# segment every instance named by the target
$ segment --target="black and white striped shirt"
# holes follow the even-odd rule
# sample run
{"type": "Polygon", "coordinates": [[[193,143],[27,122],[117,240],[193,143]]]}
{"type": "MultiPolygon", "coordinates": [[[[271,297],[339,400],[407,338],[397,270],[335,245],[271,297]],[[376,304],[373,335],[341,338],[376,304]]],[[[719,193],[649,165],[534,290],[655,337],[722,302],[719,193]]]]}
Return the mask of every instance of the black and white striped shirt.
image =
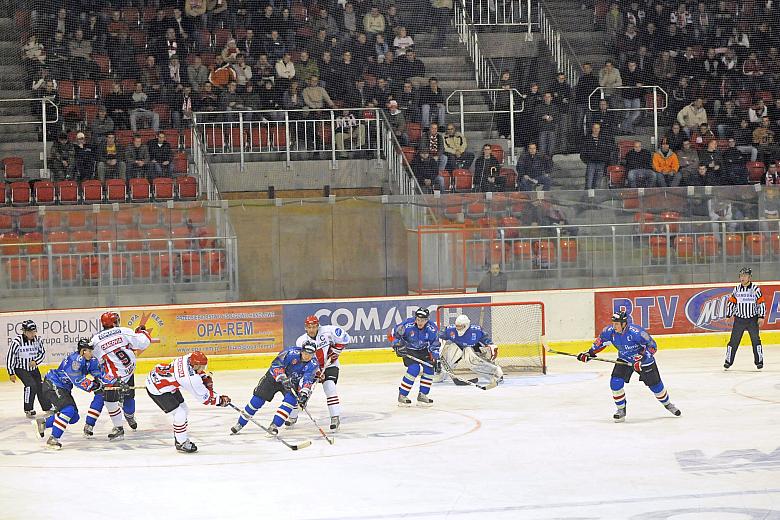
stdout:
{"type": "Polygon", "coordinates": [[[747,319],[758,317],[764,319],[766,311],[765,301],[760,288],[757,284],[751,282],[746,286],[739,284],[735,287],[731,295],[728,299],[728,316],[736,316],[740,318],[747,319]]]}
{"type": "Polygon", "coordinates": [[[14,375],[17,369],[32,370],[30,363],[33,360],[38,366],[43,363],[45,356],[45,348],[39,336],[32,340],[28,340],[23,334],[19,334],[12,341],[9,347],[6,359],[6,364],[9,375],[14,375]]]}

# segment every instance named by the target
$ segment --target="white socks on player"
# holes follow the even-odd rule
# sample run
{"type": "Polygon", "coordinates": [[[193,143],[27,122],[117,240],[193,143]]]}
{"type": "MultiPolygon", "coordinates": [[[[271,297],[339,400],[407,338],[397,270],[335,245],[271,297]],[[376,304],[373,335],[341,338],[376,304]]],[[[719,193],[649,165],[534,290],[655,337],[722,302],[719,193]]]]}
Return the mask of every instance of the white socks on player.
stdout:
{"type": "Polygon", "coordinates": [[[327,380],[322,383],[323,389],[327,399],[327,403],[330,417],[337,417],[341,415],[341,408],[339,399],[337,394],[336,383],[330,380],[327,380]]]}
{"type": "Polygon", "coordinates": [[[105,406],[109,413],[110,418],[114,427],[123,427],[123,416],[120,404],[119,402],[105,402],[105,406]]]}
{"type": "Polygon", "coordinates": [[[187,424],[188,408],[185,403],[181,403],[179,406],[168,414],[172,417],[174,434],[177,442],[183,443],[188,440],[187,429],[187,424]]]}

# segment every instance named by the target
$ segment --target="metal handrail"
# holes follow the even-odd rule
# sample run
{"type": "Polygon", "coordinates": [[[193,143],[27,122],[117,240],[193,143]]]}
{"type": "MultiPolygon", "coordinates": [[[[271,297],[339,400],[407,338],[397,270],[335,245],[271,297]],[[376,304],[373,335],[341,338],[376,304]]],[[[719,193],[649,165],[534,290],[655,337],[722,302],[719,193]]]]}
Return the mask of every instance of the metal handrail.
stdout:
{"type": "Polygon", "coordinates": [[[460,40],[462,44],[466,45],[470,58],[474,64],[476,80],[482,86],[493,87],[501,76],[492,61],[484,56],[479,45],[479,37],[475,27],[467,12],[465,0],[454,3],[454,12],[453,21],[460,40]]]}
{"type": "Polygon", "coordinates": [[[574,86],[578,80],[582,66],[573,47],[566,37],[562,29],[559,28],[546,3],[542,0],[538,0],[540,30],[544,40],[557,66],[559,71],[563,72],[570,86],[574,86]]]}
{"type": "Polygon", "coordinates": [[[22,121],[0,122],[0,125],[13,125],[30,124],[41,125],[42,129],[42,145],[43,171],[48,171],[48,159],[47,148],[48,136],[47,134],[48,130],[47,125],[50,123],[55,123],[59,121],[59,107],[54,101],[54,96],[44,96],[37,98],[24,98],[0,99],[0,103],[16,103],[37,102],[41,102],[41,119],[34,121],[22,121]],[[47,103],[55,108],[55,118],[52,120],[47,120],[46,107],[47,103]]]}
{"type": "Polygon", "coordinates": [[[598,92],[600,93],[600,100],[605,98],[605,91],[613,89],[617,90],[624,89],[649,89],[653,97],[653,105],[648,107],[632,108],[608,107],[608,111],[652,111],[654,118],[654,139],[653,144],[658,145],[659,141],[658,122],[658,110],[664,111],[668,106],[668,94],[661,86],[655,85],[645,85],[641,86],[596,87],[588,96],[588,110],[597,112],[598,108],[594,108],[592,104],[592,96],[598,92]],[[659,108],[657,97],[659,91],[663,94],[664,100],[663,106],[659,108]]]}
{"type": "Polygon", "coordinates": [[[531,20],[532,14],[532,0],[526,0],[527,22],[519,21],[522,17],[523,0],[487,0],[487,6],[483,5],[482,0],[469,0],[469,5],[466,4],[466,0],[461,0],[464,9],[470,13],[470,17],[475,26],[505,26],[527,27],[526,41],[532,41],[532,27],[540,24],[531,20]],[[519,13],[519,18],[515,21],[515,5],[519,13]],[[483,15],[485,6],[487,9],[487,20],[483,15]],[[499,1],[501,4],[501,16],[499,16],[499,1]],[[495,6],[494,10],[490,9],[491,4],[495,6]],[[507,13],[507,3],[509,3],[508,16],[507,13]],[[480,3],[475,8],[475,2],[480,3]]]}

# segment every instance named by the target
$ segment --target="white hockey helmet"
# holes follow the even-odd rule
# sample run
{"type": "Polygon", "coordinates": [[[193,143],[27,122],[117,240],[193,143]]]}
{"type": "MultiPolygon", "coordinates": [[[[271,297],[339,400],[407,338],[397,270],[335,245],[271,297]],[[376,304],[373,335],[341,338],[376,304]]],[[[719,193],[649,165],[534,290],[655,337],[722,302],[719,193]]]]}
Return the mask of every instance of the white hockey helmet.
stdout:
{"type": "Polygon", "coordinates": [[[470,326],[470,319],[465,314],[461,314],[456,318],[455,323],[455,327],[457,332],[459,336],[462,336],[470,326]]]}

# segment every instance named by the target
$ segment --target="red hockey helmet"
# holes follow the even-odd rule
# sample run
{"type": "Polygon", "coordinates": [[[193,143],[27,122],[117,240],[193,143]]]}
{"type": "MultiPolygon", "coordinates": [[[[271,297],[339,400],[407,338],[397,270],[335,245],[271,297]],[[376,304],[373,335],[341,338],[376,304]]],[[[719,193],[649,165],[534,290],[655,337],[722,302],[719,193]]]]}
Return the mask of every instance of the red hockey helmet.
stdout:
{"type": "Polygon", "coordinates": [[[305,318],[304,325],[307,326],[319,326],[319,320],[315,315],[311,315],[305,318]]]}
{"type": "Polygon", "coordinates": [[[200,351],[195,351],[190,354],[189,361],[190,365],[193,366],[198,365],[205,366],[209,363],[206,355],[200,351]]]}
{"type": "Polygon", "coordinates": [[[120,317],[118,313],[111,311],[109,311],[102,314],[100,318],[101,323],[104,328],[110,328],[118,326],[120,322],[120,317]]]}

